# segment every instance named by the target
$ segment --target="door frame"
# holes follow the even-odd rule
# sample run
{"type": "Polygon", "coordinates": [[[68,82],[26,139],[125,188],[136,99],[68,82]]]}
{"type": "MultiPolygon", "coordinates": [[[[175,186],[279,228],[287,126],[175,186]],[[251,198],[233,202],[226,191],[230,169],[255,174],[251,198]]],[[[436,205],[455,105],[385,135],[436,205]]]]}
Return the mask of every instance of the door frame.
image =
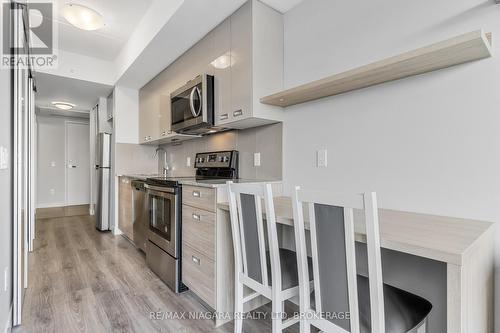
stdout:
{"type": "MultiPolygon", "coordinates": [[[[65,161],[65,207],[69,206],[68,199],[68,192],[69,194],[68,185],[68,125],[70,124],[74,124],[85,125],[89,127],[89,137],[90,135],[90,121],[70,120],[65,120],[65,149],[64,153],[65,161]]],[[[90,163],[87,165],[89,168],[89,182],[90,180],[91,172],[90,163]]]]}

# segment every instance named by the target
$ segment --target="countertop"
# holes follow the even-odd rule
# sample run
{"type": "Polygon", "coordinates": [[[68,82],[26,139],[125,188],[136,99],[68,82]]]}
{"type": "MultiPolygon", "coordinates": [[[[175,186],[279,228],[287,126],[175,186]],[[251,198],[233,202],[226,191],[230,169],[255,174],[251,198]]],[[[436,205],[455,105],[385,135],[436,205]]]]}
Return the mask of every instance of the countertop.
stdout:
{"type": "MultiPolygon", "coordinates": [[[[384,248],[415,255],[457,265],[461,265],[477,243],[494,231],[494,223],[481,221],[400,211],[384,209],[379,209],[379,219],[381,246],[384,248]]],[[[293,226],[292,200],[288,197],[276,197],[274,200],[277,223],[293,226]]],[[[354,217],[356,236],[356,241],[366,242],[366,235],[363,211],[354,210],[354,217]]],[[[217,208],[229,211],[229,203],[219,203],[217,208]]],[[[308,229],[307,212],[307,207],[304,207],[305,222],[308,229]]]]}
{"type": "MultiPolygon", "coordinates": [[[[201,180],[194,177],[180,177],[174,177],[181,185],[196,186],[212,188],[215,188],[226,185],[227,179],[203,179],[201,180]]],[[[241,178],[232,180],[235,183],[260,183],[264,182],[273,183],[279,183],[282,181],[276,180],[252,179],[241,178]]],[[[133,179],[137,179],[144,180],[148,178],[163,176],[159,174],[121,174],[117,176],[127,177],[133,179]]]]}

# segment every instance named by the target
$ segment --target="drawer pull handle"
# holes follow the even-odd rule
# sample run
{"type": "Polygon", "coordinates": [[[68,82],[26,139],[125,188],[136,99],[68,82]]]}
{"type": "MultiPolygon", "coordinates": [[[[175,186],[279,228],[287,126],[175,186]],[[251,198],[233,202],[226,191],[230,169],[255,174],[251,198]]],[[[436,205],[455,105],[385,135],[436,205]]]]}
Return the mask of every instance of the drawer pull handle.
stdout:
{"type": "Polygon", "coordinates": [[[198,214],[193,213],[192,216],[193,219],[199,221],[201,220],[201,216],[198,214]]]}
{"type": "Polygon", "coordinates": [[[227,120],[228,118],[228,114],[227,113],[225,114],[220,115],[220,120],[227,120]]]}
{"type": "Polygon", "coordinates": [[[200,265],[200,259],[196,257],[193,255],[192,258],[192,260],[195,264],[200,265]]]}
{"type": "Polygon", "coordinates": [[[198,191],[193,191],[192,194],[193,197],[199,197],[197,198],[201,197],[201,193],[198,191]]]}
{"type": "Polygon", "coordinates": [[[233,116],[238,117],[238,116],[242,116],[243,115],[243,111],[242,110],[238,110],[233,112],[233,116]]]}

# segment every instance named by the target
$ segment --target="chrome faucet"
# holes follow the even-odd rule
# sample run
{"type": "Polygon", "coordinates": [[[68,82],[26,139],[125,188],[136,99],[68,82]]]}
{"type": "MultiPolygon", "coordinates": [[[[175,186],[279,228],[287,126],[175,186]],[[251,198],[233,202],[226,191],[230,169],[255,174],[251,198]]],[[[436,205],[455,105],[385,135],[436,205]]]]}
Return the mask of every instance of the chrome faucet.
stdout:
{"type": "Polygon", "coordinates": [[[165,176],[167,176],[168,175],[169,167],[167,160],[167,153],[163,148],[159,147],[157,148],[156,149],[153,158],[159,157],[159,153],[160,151],[164,153],[163,168],[163,172],[161,173],[165,176]]]}

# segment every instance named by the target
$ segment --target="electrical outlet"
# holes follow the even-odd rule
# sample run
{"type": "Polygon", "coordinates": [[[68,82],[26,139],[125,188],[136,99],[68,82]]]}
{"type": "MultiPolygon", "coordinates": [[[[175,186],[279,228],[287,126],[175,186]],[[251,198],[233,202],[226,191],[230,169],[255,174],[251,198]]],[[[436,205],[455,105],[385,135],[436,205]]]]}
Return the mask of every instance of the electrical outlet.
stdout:
{"type": "Polygon", "coordinates": [[[187,157],[186,162],[186,166],[189,167],[191,166],[191,158],[189,157],[187,157]]]}
{"type": "Polygon", "coordinates": [[[323,168],[327,167],[327,150],[325,149],[320,149],[322,150],[318,150],[316,155],[317,159],[317,167],[319,168],[323,168]]]}
{"type": "Polygon", "coordinates": [[[54,161],[53,160],[50,164],[51,167],[55,167],[56,166],[56,162],[54,161]]]}
{"type": "Polygon", "coordinates": [[[50,193],[51,195],[55,195],[55,189],[50,189],[50,193]]]}
{"type": "Polygon", "coordinates": [[[260,153],[254,153],[254,166],[256,167],[261,166],[261,157],[260,153]]]}
{"type": "Polygon", "coordinates": [[[0,148],[0,170],[4,170],[8,169],[8,164],[9,156],[8,150],[6,147],[2,146],[0,148]]]}
{"type": "Polygon", "coordinates": [[[8,290],[9,280],[9,271],[8,267],[5,267],[4,272],[4,291],[7,291],[8,290]]]}

